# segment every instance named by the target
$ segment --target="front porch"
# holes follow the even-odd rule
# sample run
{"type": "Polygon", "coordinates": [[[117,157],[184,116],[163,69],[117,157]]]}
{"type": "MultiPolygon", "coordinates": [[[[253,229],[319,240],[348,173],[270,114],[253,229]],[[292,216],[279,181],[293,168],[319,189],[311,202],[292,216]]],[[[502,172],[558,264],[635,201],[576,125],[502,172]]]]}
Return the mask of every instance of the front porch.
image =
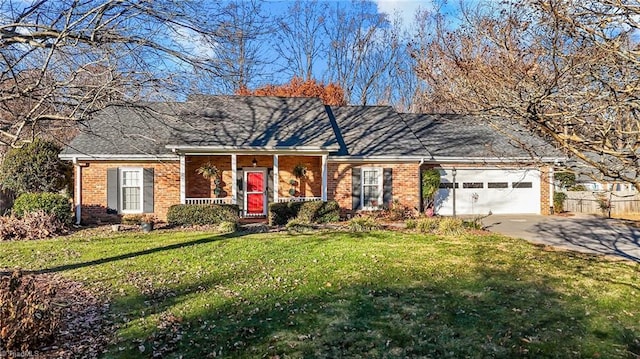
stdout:
{"type": "Polygon", "coordinates": [[[239,206],[241,217],[247,218],[256,217],[266,217],[269,203],[278,202],[327,201],[327,154],[292,154],[274,153],[269,155],[248,153],[236,154],[194,154],[186,153],[180,155],[180,195],[182,204],[234,204],[239,206]],[[216,175],[208,178],[200,173],[202,168],[215,167],[216,175]]]}

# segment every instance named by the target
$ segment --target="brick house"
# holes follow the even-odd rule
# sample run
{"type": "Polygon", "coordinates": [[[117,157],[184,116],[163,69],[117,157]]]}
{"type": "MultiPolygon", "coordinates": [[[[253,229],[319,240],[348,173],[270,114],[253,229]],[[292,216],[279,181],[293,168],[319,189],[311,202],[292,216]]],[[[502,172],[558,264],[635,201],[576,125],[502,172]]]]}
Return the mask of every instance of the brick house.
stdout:
{"type": "Polygon", "coordinates": [[[101,110],[59,156],[74,163],[76,215],[84,221],[108,220],[117,215],[132,213],[151,213],[164,220],[168,209],[173,204],[237,204],[244,217],[266,216],[269,202],[336,200],[346,212],[377,209],[395,203],[420,210],[421,202],[420,186],[422,169],[437,168],[442,175],[442,184],[437,196],[437,212],[451,215],[455,202],[458,214],[485,213],[550,213],[553,163],[558,157],[552,147],[513,124],[513,128],[496,129],[487,124],[461,116],[401,114],[386,106],[326,106],[314,98],[241,97],[237,96],[196,96],[184,102],[125,104],[101,110]],[[214,178],[204,178],[197,169],[213,165],[218,171],[214,178]],[[305,171],[305,176],[296,176],[296,169],[305,171]]]}

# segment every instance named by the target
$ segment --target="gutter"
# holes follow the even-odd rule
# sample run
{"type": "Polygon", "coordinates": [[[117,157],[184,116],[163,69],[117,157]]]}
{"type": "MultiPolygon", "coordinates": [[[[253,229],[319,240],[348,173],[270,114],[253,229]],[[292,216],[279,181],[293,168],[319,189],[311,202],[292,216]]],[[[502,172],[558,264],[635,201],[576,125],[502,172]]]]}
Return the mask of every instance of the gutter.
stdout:
{"type": "Polygon", "coordinates": [[[417,156],[330,156],[328,162],[348,163],[357,162],[417,162],[421,165],[426,163],[435,164],[455,164],[460,163],[479,164],[494,163],[509,164],[521,162],[532,163],[538,162],[549,163],[556,163],[564,158],[557,158],[545,157],[541,158],[519,157],[492,158],[478,157],[434,157],[427,160],[423,157],[417,156]]]}
{"type": "Polygon", "coordinates": [[[61,154],[57,156],[62,160],[75,161],[101,161],[116,160],[120,161],[143,160],[178,160],[179,156],[175,154],[144,155],[138,154],[134,154],[124,155],[120,154],[116,155],[108,154],[87,154],[83,155],[73,154],[61,154]]]}
{"type": "Polygon", "coordinates": [[[265,153],[266,152],[294,152],[292,153],[301,152],[322,153],[339,151],[341,149],[336,146],[193,146],[171,145],[164,146],[173,152],[177,152],[184,153],[201,151],[199,152],[209,153],[220,152],[227,153],[230,151],[234,151],[245,152],[253,154],[257,152],[265,153]]]}
{"type": "Polygon", "coordinates": [[[82,209],[82,166],[78,162],[77,156],[72,159],[73,165],[76,169],[75,180],[75,205],[76,225],[80,225],[81,221],[82,209]]]}

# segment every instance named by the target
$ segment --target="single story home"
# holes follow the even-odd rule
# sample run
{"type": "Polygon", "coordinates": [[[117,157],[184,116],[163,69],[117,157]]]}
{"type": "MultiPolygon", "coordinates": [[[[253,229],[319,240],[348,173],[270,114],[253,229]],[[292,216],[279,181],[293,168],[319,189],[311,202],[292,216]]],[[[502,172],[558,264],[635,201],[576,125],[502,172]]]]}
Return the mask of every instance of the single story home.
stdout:
{"type": "Polygon", "coordinates": [[[553,165],[560,157],[553,147],[515,124],[503,122],[498,129],[489,123],[459,115],[401,114],[386,106],[326,106],[318,98],[290,98],[198,95],[181,102],[126,104],[107,107],[84,125],[79,135],[63,150],[59,157],[74,163],[75,201],[77,218],[87,221],[108,220],[117,214],[149,213],[165,220],[169,206],[176,204],[237,204],[245,218],[266,216],[269,202],[336,200],[345,212],[380,209],[393,203],[421,210],[421,174],[424,169],[437,167],[443,178],[436,202],[436,212],[445,215],[455,214],[532,213],[547,214],[551,212],[553,185],[553,165]],[[217,168],[215,179],[207,178],[200,173],[207,166],[217,168]]]}

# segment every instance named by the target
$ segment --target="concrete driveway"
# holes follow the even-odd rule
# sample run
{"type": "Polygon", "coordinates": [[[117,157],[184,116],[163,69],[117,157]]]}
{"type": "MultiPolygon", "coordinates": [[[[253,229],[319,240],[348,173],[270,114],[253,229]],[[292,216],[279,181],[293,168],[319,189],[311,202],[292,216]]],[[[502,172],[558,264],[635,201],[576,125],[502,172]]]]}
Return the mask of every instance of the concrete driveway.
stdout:
{"type": "Polygon", "coordinates": [[[503,234],[512,237],[524,239],[534,243],[543,244],[581,252],[610,255],[620,257],[640,263],[640,229],[623,220],[610,219],[589,215],[578,215],[571,217],[528,215],[492,215],[482,220],[484,225],[489,231],[503,234]]]}

